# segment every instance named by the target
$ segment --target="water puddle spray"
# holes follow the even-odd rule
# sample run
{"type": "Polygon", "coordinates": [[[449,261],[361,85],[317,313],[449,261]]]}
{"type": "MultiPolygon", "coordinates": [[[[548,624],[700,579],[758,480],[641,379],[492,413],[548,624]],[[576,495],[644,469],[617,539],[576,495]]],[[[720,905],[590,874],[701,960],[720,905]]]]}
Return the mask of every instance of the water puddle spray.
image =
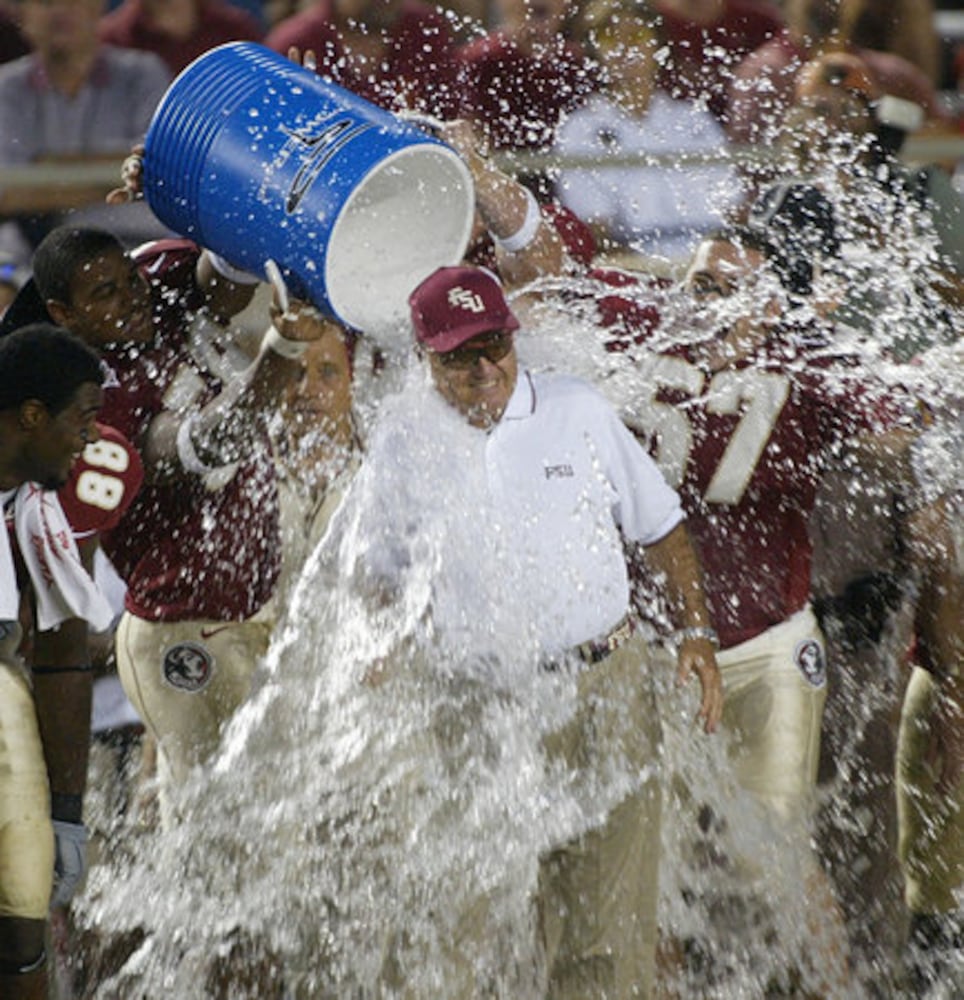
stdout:
{"type": "MultiPolygon", "coordinates": [[[[575,706],[573,677],[540,671],[531,625],[540,615],[517,525],[503,523],[485,499],[483,437],[438,399],[420,366],[397,372],[396,386],[371,414],[366,461],[327,537],[306,564],[284,628],[276,637],[250,701],[234,718],[216,761],[194,773],[170,806],[179,819],[166,830],[136,837],[90,875],[81,919],[101,934],[142,931],[144,943],[96,994],[101,997],[206,997],[240,941],[250,962],[290,997],[447,997],[458,993],[523,1000],[542,996],[542,970],[532,909],[541,852],[595,825],[636,780],[615,758],[603,780],[587,784],[547,766],[541,739],[566,721],[575,706]]],[[[656,675],[665,741],[660,923],[687,953],[686,971],[676,974],[682,997],[761,997],[811,958],[819,932],[804,919],[809,830],[792,836],[774,826],[735,784],[725,757],[725,736],[705,737],[692,725],[697,692],[656,675]]],[[[571,279],[543,283],[542,290],[567,292],[567,306],[536,307],[518,341],[521,362],[582,374],[600,387],[626,416],[638,405],[640,377],[632,352],[608,352],[582,303],[599,286],[571,279]]],[[[619,290],[672,313],[671,292],[619,290]]],[[[919,375],[925,383],[948,375],[925,364],[919,375]]],[[[867,348],[868,367],[882,371],[879,350],[867,348]]]]}

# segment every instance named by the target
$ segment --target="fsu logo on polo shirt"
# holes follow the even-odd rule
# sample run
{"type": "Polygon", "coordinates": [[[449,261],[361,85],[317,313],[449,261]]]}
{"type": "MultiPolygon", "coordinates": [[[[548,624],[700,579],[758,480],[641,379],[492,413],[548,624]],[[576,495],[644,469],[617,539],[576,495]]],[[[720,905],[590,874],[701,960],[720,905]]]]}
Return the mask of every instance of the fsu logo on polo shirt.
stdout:
{"type": "Polygon", "coordinates": [[[214,659],[206,648],[195,642],[185,641],[169,647],[163,655],[162,668],[164,680],[173,687],[191,693],[200,691],[208,684],[213,674],[214,659]]]}
{"type": "Polygon", "coordinates": [[[826,682],[826,668],[823,650],[819,642],[814,639],[805,639],[796,644],[793,655],[794,662],[807,681],[814,687],[822,687],[826,682]]]}

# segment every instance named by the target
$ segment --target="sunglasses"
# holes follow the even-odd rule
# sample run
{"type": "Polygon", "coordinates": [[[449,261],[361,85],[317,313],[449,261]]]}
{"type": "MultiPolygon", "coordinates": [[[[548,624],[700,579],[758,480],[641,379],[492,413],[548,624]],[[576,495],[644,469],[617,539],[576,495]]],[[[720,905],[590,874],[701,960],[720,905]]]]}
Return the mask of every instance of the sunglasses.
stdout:
{"type": "Polygon", "coordinates": [[[464,346],[445,353],[438,353],[436,356],[441,364],[448,368],[470,368],[474,366],[483,358],[494,364],[503,360],[513,348],[513,336],[511,332],[503,331],[493,335],[480,344],[474,347],[464,346]]]}

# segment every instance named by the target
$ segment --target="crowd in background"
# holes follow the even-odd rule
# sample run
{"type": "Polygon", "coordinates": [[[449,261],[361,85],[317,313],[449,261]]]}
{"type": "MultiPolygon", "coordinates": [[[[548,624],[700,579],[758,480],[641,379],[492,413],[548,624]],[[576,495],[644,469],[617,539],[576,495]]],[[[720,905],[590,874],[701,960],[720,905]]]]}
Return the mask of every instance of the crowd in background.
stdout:
{"type": "MultiPolygon", "coordinates": [[[[147,0],[114,4],[87,1],[76,4],[7,3],[0,11],[0,58],[8,64],[0,77],[0,167],[49,162],[95,162],[120,155],[143,136],[157,100],[170,79],[201,53],[229,40],[258,40],[284,54],[291,45],[315,51],[320,72],[388,109],[415,109],[446,118],[463,117],[479,124],[488,151],[629,160],[633,169],[608,167],[603,174],[535,167],[526,178],[546,197],[556,194],[592,227],[602,250],[624,250],[678,260],[695,233],[711,229],[730,208],[749,199],[793,96],[793,82],[802,63],[824,51],[844,48],[865,60],[901,129],[916,135],[959,135],[961,38],[938,36],[933,3],[876,3],[869,0],[788,0],[781,4],[733,0],[654,0],[648,4],[608,0],[447,4],[332,2],[289,5],[147,0]],[[623,196],[624,181],[638,186],[635,197],[623,196]],[[752,153],[745,164],[738,154],[748,143],[752,153]],[[658,157],[676,156],[672,171],[658,157]]],[[[90,222],[107,222],[131,243],[159,232],[141,206],[106,213],[96,196],[104,180],[72,180],[17,185],[1,199],[0,254],[22,275],[33,246],[64,210],[86,209],[90,222]]],[[[956,170],[951,153],[942,166],[956,170]]],[[[524,160],[511,168],[526,175],[524,160]]]]}
{"type": "MultiPolygon", "coordinates": [[[[0,4],[0,170],[59,164],[65,171],[0,187],[0,313],[18,295],[7,326],[39,318],[68,328],[99,350],[111,374],[99,420],[121,434],[112,447],[141,458],[120,525],[101,521],[100,583],[113,579],[121,624],[101,655],[127,692],[101,687],[88,800],[96,802],[108,852],[120,815],[169,824],[179,821],[165,792],[216,750],[223,724],[243,701],[299,575],[365,455],[359,409],[385,361],[363,332],[270,305],[270,291],[226,261],[168,232],[139,197],[103,197],[117,182],[76,168],[118,164],[140,143],[168,83],[191,61],[224,41],[255,41],[300,60],[310,50],[317,73],[391,111],[418,111],[465,158],[476,185],[477,224],[467,261],[494,269],[513,294],[538,278],[573,282],[521,301],[590,319],[601,350],[664,392],[647,400],[619,398],[620,414],[678,490],[700,551],[728,702],[722,722],[744,733],[737,779],[806,835],[818,823],[820,865],[806,887],[814,921],[846,939],[850,962],[815,936],[816,964],[787,995],[848,996],[846,981],[872,996],[921,996],[960,970],[962,936],[961,496],[960,338],[964,313],[964,216],[959,143],[964,125],[964,25],[955,37],[937,33],[938,13],[956,6],[915,0],[479,0],[433,5],[414,0],[318,0],[296,3],[207,0],[25,0],[0,4]],[[773,460],[766,483],[726,525],[702,495],[737,487],[673,465],[661,443],[668,406],[688,412],[700,448],[730,403],[709,401],[698,425],[693,400],[724,384],[728,368],[758,364],[801,380],[779,447],[794,471],[773,460]],[[753,737],[752,706],[737,708],[736,650],[780,626],[798,650],[807,645],[812,609],[826,644],[826,662],[800,660],[805,692],[778,722],[812,730],[789,750],[769,732],[753,737]],[[883,366],[890,381],[869,377],[842,402],[806,365],[837,351],[883,366]],[[743,595],[745,562],[784,588],[774,606],[725,607],[728,593],[743,595]],[[274,317],[273,346],[224,341],[218,323],[241,314],[260,331],[274,317]],[[819,774],[838,816],[861,817],[857,834],[809,802],[819,774]],[[678,330],[712,332],[719,342],[706,357],[690,342],[665,347],[678,330]],[[887,449],[840,451],[866,431],[886,427],[887,449]],[[908,144],[944,139],[936,160],[911,161],[908,144]],[[202,583],[211,565],[234,576],[226,591],[202,583]],[[184,712],[181,692],[208,689],[196,715],[184,712]],[[875,780],[849,783],[840,771],[857,767],[875,780]],[[666,369],[647,367],[648,351],[673,358],[666,369]],[[134,802],[143,789],[161,787],[160,802],[134,802]],[[213,662],[233,664],[208,687],[213,662]],[[146,679],[160,659],[164,681],[146,679]],[[860,716],[861,746],[848,742],[860,716]]],[[[98,976],[116,972],[118,958],[79,932],[58,987],[95,997],[98,976]]],[[[682,940],[663,973],[698,985],[708,959],[682,940]]]]}

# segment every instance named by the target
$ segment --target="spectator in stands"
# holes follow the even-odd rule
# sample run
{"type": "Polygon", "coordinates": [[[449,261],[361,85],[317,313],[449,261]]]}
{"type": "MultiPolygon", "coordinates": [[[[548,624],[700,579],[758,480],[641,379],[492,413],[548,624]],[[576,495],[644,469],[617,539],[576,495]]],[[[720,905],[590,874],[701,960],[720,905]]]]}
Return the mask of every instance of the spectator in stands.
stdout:
{"type": "Polygon", "coordinates": [[[14,299],[25,279],[25,272],[17,266],[15,262],[8,260],[0,260],[0,319],[14,299]]]}
{"type": "Polygon", "coordinates": [[[0,7],[0,63],[6,63],[29,53],[31,45],[20,29],[14,4],[2,3],[0,7]]]}
{"type": "Polygon", "coordinates": [[[120,7],[103,17],[100,23],[99,36],[104,43],[124,48],[130,48],[152,52],[161,58],[174,75],[196,58],[216,46],[229,41],[260,41],[265,33],[254,17],[225,0],[125,0],[120,7]]]}
{"type": "MultiPolygon", "coordinates": [[[[84,162],[123,157],[134,142],[141,140],[171,76],[162,62],[153,54],[116,49],[100,44],[96,33],[105,0],[25,0],[21,7],[24,30],[36,51],[0,68],[0,167],[43,162],[84,162]]],[[[103,206],[104,186],[83,182],[75,184],[39,185],[35,188],[8,188],[0,194],[0,215],[17,220],[3,228],[9,251],[21,264],[28,265],[30,249],[58,219],[61,212],[96,205],[99,219],[109,218],[128,238],[142,239],[161,230],[144,203],[126,205],[110,211],[103,206]]]]}
{"type": "Polygon", "coordinates": [[[319,74],[388,110],[413,109],[448,118],[457,107],[455,52],[447,17],[419,0],[318,0],[301,12],[278,23],[269,33],[265,44],[284,55],[292,49],[314,52],[319,74]]]}
{"type": "Polygon", "coordinates": [[[744,57],[778,34],[783,26],[783,16],[775,6],[765,0],[655,0],[653,7],[660,17],[669,55],[663,66],[659,86],[676,99],[704,100],[720,121],[726,121],[728,84],[736,67],[744,57]]]}
{"type": "Polygon", "coordinates": [[[902,165],[881,138],[882,93],[867,64],[852,54],[832,53],[804,65],[796,79],[794,97],[783,134],[789,157],[788,171],[818,184],[833,204],[848,266],[843,294],[847,308],[840,318],[873,334],[898,357],[905,358],[936,341],[955,336],[954,310],[964,301],[964,203],[944,172],[935,166],[911,170],[902,165]],[[895,331],[902,332],[904,342],[895,342],[895,331]]]}
{"type": "Polygon", "coordinates": [[[567,117],[559,129],[555,149],[563,155],[587,156],[598,160],[598,167],[563,169],[556,184],[560,199],[581,218],[595,226],[603,244],[628,246],[645,254],[675,258],[689,255],[701,235],[721,225],[727,208],[735,204],[738,193],[737,183],[726,165],[695,164],[687,166],[665,160],[651,167],[640,165],[608,167],[606,156],[689,153],[722,154],[726,137],[714,116],[697,102],[673,98],[656,88],[659,68],[655,53],[664,45],[657,25],[614,0],[602,0],[588,7],[589,41],[597,54],[603,74],[603,87],[567,117]]]}
{"type": "Polygon", "coordinates": [[[477,126],[485,142],[494,149],[547,151],[551,146],[562,116],[580,105],[599,83],[596,68],[581,46],[565,35],[566,2],[559,0],[536,3],[531,0],[497,0],[498,20],[496,28],[459,49],[461,113],[477,126]]]}
{"type": "MultiPolygon", "coordinates": [[[[788,0],[786,11],[786,29],[749,54],[736,69],[730,87],[726,118],[727,131],[732,141],[739,143],[767,144],[775,139],[793,96],[794,81],[804,63],[820,54],[849,46],[843,16],[846,0],[788,0]]],[[[939,119],[941,115],[934,88],[921,70],[897,55],[854,46],[854,53],[865,61],[879,88],[884,92],[919,105],[928,119],[939,119]]]]}
{"type": "Polygon", "coordinates": [[[921,70],[932,85],[938,86],[940,74],[939,38],[935,29],[934,18],[935,13],[933,0],[851,0],[845,34],[852,44],[859,48],[898,55],[921,70]]]}

